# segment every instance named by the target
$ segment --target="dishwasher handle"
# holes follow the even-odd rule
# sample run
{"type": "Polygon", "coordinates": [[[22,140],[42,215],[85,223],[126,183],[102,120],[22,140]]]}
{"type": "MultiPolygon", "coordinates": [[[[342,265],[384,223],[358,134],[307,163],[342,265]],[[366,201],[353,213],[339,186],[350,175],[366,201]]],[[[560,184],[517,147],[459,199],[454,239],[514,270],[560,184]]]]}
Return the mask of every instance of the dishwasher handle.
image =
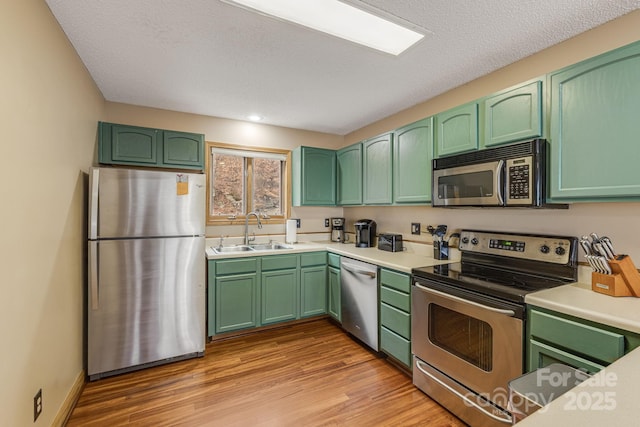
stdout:
{"type": "Polygon", "coordinates": [[[376,271],[372,271],[360,268],[359,266],[351,264],[348,263],[343,261],[341,264],[341,268],[342,268],[350,272],[355,274],[359,274],[368,276],[373,279],[377,278],[377,273],[376,271]]]}

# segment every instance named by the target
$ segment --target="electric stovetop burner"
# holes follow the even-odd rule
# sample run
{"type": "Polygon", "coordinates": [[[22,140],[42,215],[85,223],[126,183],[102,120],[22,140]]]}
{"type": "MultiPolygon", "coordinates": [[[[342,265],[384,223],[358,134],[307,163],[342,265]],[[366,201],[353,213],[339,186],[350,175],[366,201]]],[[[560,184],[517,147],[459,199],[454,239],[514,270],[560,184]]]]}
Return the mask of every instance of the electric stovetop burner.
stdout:
{"type": "Polygon", "coordinates": [[[460,239],[461,261],[442,265],[414,268],[411,273],[416,277],[486,295],[519,303],[523,303],[526,295],[533,292],[566,284],[577,280],[577,238],[540,235],[504,233],[469,230],[462,230],[460,239]]]}

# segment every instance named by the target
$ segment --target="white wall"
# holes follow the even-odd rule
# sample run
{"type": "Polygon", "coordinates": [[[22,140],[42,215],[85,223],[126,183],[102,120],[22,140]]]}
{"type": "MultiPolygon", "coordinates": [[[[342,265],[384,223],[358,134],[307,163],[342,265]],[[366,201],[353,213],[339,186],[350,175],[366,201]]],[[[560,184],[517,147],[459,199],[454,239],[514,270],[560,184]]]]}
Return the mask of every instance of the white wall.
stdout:
{"type": "Polygon", "coordinates": [[[0,111],[2,135],[0,148],[0,305],[0,426],[50,426],[82,369],[82,314],[84,279],[85,175],[92,162],[96,139],[96,122],[102,114],[104,103],[102,97],[44,2],[39,0],[0,1],[0,51],[2,55],[0,70],[0,111]],[[40,387],[43,391],[43,412],[37,423],[33,423],[33,397],[40,387]]]}

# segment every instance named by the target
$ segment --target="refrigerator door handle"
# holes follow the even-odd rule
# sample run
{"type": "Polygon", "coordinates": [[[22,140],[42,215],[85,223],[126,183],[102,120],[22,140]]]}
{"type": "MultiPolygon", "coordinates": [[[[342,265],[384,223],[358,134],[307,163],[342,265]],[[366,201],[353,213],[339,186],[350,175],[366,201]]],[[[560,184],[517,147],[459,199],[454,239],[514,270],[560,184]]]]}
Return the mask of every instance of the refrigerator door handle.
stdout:
{"type": "Polygon", "coordinates": [[[89,227],[88,238],[92,240],[97,239],[98,215],[99,174],[100,170],[97,168],[92,168],[89,179],[89,218],[89,227]]]}
{"type": "Polygon", "coordinates": [[[98,270],[98,241],[89,241],[89,274],[90,288],[91,310],[99,310],[99,293],[98,270]]]}

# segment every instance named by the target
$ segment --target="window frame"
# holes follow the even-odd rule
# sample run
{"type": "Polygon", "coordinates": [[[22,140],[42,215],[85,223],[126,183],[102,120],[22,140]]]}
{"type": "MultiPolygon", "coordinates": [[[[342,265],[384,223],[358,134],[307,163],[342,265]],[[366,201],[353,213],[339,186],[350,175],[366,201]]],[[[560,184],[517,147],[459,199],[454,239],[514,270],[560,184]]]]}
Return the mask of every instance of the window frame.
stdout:
{"type": "MultiPolygon", "coordinates": [[[[212,148],[221,148],[231,150],[236,150],[246,152],[279,154],[286,156],[283,174],[282,191],[282,207],[283,211],[282,215],[270,215],[269,224],[284,224],[291,211],[291,187],[292,183],[291,164],[291,150],[262,147],[254,147],[216,142],[206,142],[205,170],[206,176],[206,225],[230,225],[240,221],[244,222],[246,219],[246,214],[236,215],[235,217],[223,216],[215,216],[210,214],[212,175],[211,166],[212,148]]],[[[251,193],[253,185],[253,168],[251,164],[247,169],[244,179],[244,185],[247,190],[245,196],[247,199],[245,202],[248,213],[252,210],[251,203],[251,193]]],[[[255,216],[249,219],[249,223],[257,223],[255,216]]]]}

